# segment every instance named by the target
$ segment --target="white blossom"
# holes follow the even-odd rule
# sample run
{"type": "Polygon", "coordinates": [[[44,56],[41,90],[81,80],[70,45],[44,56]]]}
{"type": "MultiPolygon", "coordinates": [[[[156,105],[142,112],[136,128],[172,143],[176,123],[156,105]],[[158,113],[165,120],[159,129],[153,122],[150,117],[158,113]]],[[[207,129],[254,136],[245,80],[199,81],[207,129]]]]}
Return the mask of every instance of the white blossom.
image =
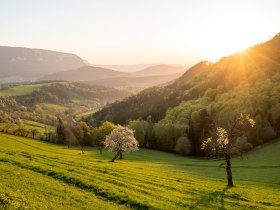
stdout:
{"type": "Polygon", "coordinates": [[[134,151],[138,150],[138,142],[135,138],[132,130],[126,127],[119,126],[113,130],[106,138],[105,141],[105,146],[110,149],[108,150],[113,152],[117,151],[126,152],[134,151]]]}
{"type": "Polygon", "coordinates": [[[227,132],[224,128],[218,127],[217,130],[217,142],[219,146],[223,148],[224,147],[227,145],[228,145],[229,141],[227,132]]]}

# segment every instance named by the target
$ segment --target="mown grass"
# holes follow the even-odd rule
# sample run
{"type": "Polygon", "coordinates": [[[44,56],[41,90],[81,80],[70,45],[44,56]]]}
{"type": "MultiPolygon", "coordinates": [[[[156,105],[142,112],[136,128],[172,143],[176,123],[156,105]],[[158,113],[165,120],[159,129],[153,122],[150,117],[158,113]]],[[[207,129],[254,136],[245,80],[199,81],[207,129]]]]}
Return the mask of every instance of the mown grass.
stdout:
{"type": "Polygon", "coordinates": [[[235,187],[227,189],[224,169],[218,168],[219,162],[192,158],[186,158],[173,154],[144,149],[130,154],[126,154],[124,160],[118,160],[114,163],[108,162],[114,154],[107,152],[101,155],[95,148],[87,148],[83,156],[78,148],[69,148],[5,134],[0,134],[0,208],[14,209],[18,208],[53,209],[120,209],[124,208],[145,209],[280,209],[280,197],[279,193],[280,185],[280,166],[278,152],[280,148],[280,141],[255,150],[241,160],[236,157],[233,161],[233,171],[235,187]]]}

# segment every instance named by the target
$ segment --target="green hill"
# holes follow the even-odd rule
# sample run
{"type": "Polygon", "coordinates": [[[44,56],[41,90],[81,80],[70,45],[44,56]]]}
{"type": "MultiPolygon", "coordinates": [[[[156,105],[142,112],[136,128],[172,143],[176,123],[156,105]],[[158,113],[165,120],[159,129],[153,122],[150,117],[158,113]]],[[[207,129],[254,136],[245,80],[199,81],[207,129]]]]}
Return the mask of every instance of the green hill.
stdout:
{"type": "Polygon", "coordinates": [[[201,62],[187,70],[184,74],[172,84],[164,87],[156,87],[144,90],[138,94],[109,105],[93,115],[94,118],[101,121],[108,119],[115,123],[119,123],[123,124],[129,119],[136,119],[140,118],[145,119],[150,115],[157,121],[161,120],[164,117],[167,110],[176,106],[183,102],[191,100],[196,100],[202,97],[208,91],[214,92],[212,95],[214,100],[218,89],[220,94],[226,93],[230,91],[234,91],[239,87],[243,88],[248,87],[257,88],[261,84],[269,80],[275,84],[279,84],[280,72],[280,33],[272,39],[262,44],[249,48],[243,52],[240,52],[224,58],[215,63],[206,62],[201,62]]]}
{"type": "Polygon", "coordinates": [[[17,124],[19,118],[35,121],[50,125],[55,125],[57,120],[57,116],[62,114],[71,115],[69,118],[73,117],[77,114],[90,111],[90,110],[98,108],[109,102],[121,99],[131,94],[130,92],[123,90],[119,90],[108,87],[88,85],[72,82],[59,81],[49,82],[45,82],[15,85],[8,85],[0,90],[0,122],[9,123],[12,121],[17,124]]]}
{"type": "Polygon", "coordinates": [[[182,136],[186,136],[191,142],[193,149],[190,153],[196,156],[203,156],[207,154],[201,148],[201,143],[213,134],[213,129],[218,126],[228,129],[233,122],[240,116],[244,114],[248,115],[255,123],[254,127],[239,126],[239,132],[235,132],[231,139],[232,143],[236,146],[238,141],[243,143],[244,150],[250,150],[251,148],[269,141],[280,136],[280,49],[280,33],[272,39],[262,44],[254,46],[243,51],[221,59],[217,63],[201,62],[187,70],[182,76],[173,83],[166,86],[147,89],[137,94],[108,105],[91,116],[95,120],[101,122],[107,120],[117,124],[136,125],[138,137],[142,147],[149,147],[160,150],[174,152],[177,140],[182,136]],[[151,127],[150,138],[148,135],[148,131],[145,127],[148,123],[148,117],[150,122],[154,123],[151,127]],[[141,137],[139,133],[145,133],[141,137]]]}
{"type": "Polygon", "coordinates": [[[219,161],[213,161],[191,158],[184,158],[173,154],[145,149],[126,155],[124,160],[117,160],[114,164],[108,161],[114,154],[105,152],[102,156],[93,148],[88,148],[84,155],[81,155],[79,150],[19,137],[4,134],[0,134],[0,209],[126,209],[130,208],[141,209],[261,209],[280,209],[279,182],[280,165],[278,152],[280,148],[280,140],[256,149],[241,159],[237,158],[233,160],[233,171],[235,187],[226,189],[225,170],[218,167],[219,161]]]}

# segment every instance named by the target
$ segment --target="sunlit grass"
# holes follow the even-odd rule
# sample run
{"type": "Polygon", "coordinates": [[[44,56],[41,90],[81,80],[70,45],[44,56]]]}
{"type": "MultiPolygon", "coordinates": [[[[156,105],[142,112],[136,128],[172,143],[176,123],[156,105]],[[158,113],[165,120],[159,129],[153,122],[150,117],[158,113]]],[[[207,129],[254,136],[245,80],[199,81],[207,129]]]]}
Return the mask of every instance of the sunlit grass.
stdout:
{"type": "Polygon", "coordinates": [[[37,90],[41,88],[44,84],[34,84],[30,85],[18,85],[11,88],[6,89],[2,90],[0,90],[0,96],[15,96],[26,95],[31,93],[35,90],[37,90]]]}
{"type": "Polygon", "coordinates": [[[150,208],[171,209],[234,209],[238,208],[245,209],[280,209],[279,182],[280,167],[278,153],[280,146],[280,142],[265,146],[249,154],[242,161],[238,158],[233,160],[233,170],[235,187],[231,188],[226,187],[225,173],[224,169],[218,168],[219,162],[193,158],[186,158],[173,154],[145,149],[125,155],[125,160],[118,160],[114,163],[109,162],[113,154],[105,151],[102,155],[95,148],[87,148],[83,156],[78,148],[70,148],[60,145],[55,145],[33,140],[4,134],[0,134],[0,174],[1,180],[0,199],[0,205],[15,209],[21,204],[28,208],[47,209],[53,208],[58,209],[117,209],[129,207],[146,209],[150,208]],[[262,160],[260,164],[257,160],[260,156],[262,160]],[[46,183],[45,188],[41,186],[46,183]],[[12,189],[19,189],[18,192],[12,189]]]}

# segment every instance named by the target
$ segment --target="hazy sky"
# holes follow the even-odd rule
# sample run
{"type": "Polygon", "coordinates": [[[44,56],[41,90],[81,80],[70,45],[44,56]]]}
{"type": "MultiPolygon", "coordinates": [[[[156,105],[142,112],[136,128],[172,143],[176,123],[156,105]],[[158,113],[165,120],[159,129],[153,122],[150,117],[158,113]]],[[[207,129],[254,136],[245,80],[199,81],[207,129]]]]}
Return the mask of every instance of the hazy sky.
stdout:
{"type": "Polygon", "coordinates": [[[29,47],[47,49],[74,53],[94,64],[122,64],[145,63],[176,63],[189,65],[202,60],[214,61],[223,56],[266,40],[280,32],[280,0],[155,0],[0,0],[0,45],[29,47]]]}

